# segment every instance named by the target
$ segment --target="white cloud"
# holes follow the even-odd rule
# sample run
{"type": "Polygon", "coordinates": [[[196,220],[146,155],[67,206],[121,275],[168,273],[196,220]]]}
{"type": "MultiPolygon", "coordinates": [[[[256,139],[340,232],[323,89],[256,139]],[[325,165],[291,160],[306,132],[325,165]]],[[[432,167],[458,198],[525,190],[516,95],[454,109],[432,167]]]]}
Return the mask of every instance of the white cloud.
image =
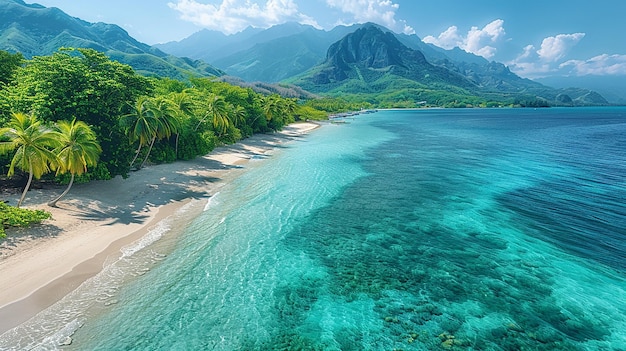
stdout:
{"type": "Polygon", "coordinates": [[[481,29],[475,26],[470,29],[466,35],[460,34],[457,26],[452,26],[435,38],[434,36],[427,36],[423,38],[424,42],[433,44],[446,49],[450,49],[457,47],[474,54],[482,56],[488,59],[493,57],[496,54],[497,50],[493,45],[506,35],[503,25],[504,21],[500,19],[496,19],[481,29]]]}
{"type": "Polygon", "coordinates": [[[512,71],[521,76],[531,78],[538,78],[557,73],[564,74],[563,70],[568,66],[574,67],[582,61],[569,61],[569,65],[564,65],[561,60],[566,56],[570,49],[576,45],[585,35],[585,33],[575,33],[573,34],[557,34],[559,35],[544,38],[539,49],[532,45],[527,45],[519,56],[513,60],[506,63],[512,71]]]}
{"type": "Polygon", "coordinates": [[[585,33],[576,33],[572,34],[562,34],[552,37],[548,37],[543,40],[540,48],[537,52],[541,60],[548,62],[555,62],[563,58],[567,53],[567,51],[578,43],[585,35],[585,33]]]}
{"type": "Polygon", "coordinates": [[[613,55],[603,54],[587,60],[570,60],[563,63],[558,67],[564,70],[569,70],[570,74],[579,76],[590,75],[626,75],[626,55],[619,55],[615,54],[613,55]]]}
{"type": "MultiPolygon", "coordinates": [[[[406,34],[415,34],[414,29],[407,24],[405,20],[396,20],[395,16],[398,9],[399,5],[390,0],[325,0],[329,7],[338,9],[342,12],[351,15],[355,22],[363,23],[366,22],[374,22],[387,27],[393,30],[402,32],[406,34]]],[[[348,21],[342,20],[341,23],[347,23],[348,21]]]]}
{"type": "Polygon", "coordinates": [[[432,36],[427,36],[422,39],[422,41],[436,45],[445,49],[451,49],[455,47],[463,47],[463,39],[458,32],[458,28],[455,26],[450,26],[447,30],[443,32],[436,38],[432,36]]]}
{"type": "Polygon", "coordinates": [[[203,27],[224,32],[228,34],[236,33],[250,26],[265,28],[289,21],[293,21],[320,27],[314,19],[299,12],[297,5],[293,0],[268,0],[264,1],[242,0],[224,0],[218,5],[200,3],[194,0],[179,0],[175,2],[168,3],[169,7],[179,12],[182,19],[203,27]]]}

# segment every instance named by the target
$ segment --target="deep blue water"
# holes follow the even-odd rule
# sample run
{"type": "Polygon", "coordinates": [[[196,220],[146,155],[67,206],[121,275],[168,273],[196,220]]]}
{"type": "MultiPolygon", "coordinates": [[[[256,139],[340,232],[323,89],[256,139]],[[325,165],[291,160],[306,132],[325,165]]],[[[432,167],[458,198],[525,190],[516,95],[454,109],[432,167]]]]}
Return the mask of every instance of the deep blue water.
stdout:
{"type": "MultiPolygon", "coordinates": [[[[216,194],[200,217],[175,219],[159,230],[184,226],[186,231],[167,249],[154,245],[128,256],[119,269],[142,274],[123,284],[100,283],[108,288],[74,301],[96,298],[98,306],[66,315],[59,326],[75,332],[71,349],[108,350],[568,350],[626,350],[626,108],[489,109],[386,111],[356,117],[343,125],[328,125],[279,149],[267,159],[249,164],[245,173],[216,194]]],[[[62,316],[73,302],[69,301],[53,313],[62,316]]]]}

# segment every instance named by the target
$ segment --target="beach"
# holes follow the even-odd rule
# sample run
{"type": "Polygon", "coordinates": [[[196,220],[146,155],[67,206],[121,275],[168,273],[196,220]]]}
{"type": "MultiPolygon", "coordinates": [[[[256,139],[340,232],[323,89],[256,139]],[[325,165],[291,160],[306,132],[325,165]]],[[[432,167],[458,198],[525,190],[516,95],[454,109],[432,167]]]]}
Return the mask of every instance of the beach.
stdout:
{"type": "MultiPolygon", "coordinates": [[[[279,133],[256,135],[232,145],[217,148],[208,155],[189,161],[179,161],[171,164],[151,165],[131,174],[125,179],[119,177],[106,181],[96,181],[84,184],[76,184],[54,209],[45,204],[63,191],[63,186],[41,189],[30,189],[23,207],[31,209],[43,209],[52,213],[52,219],[28,229],[10,229],[7,238],[0,243],[0,285],[2,289],[0,296],[0,335],[26,321],[39,312],[49,307],[102,270],[105,265],[121,255],[121,249],[144,236],[149,229],[190,202],[206,202],[223,185],[242,171],[249,160],[269,154],[274,148],[316,128],[318,124],[305,122],[289,125],[279,133]]],[[[2,195],[11,204],[15,204],[20,193],[2,195]]]]}

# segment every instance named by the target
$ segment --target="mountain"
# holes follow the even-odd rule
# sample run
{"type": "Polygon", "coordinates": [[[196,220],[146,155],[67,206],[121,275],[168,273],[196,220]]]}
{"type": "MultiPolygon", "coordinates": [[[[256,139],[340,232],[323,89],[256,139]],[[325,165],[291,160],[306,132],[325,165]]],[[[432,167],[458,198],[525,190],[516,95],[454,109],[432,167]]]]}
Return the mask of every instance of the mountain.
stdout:
{"type": "MultiPolygon", "coordinates": [[[[180,56],[203,60],[208,62],[227,54],[233,50],[228,48],[236,46],[240,48],[245,46],[243,42],[256,33],[263,31],[260,29],[249,28],[234,35],[226,35],[221,32],[205,29],[195,33],[188,37],[180,41],[174,41],[162,44],[155,44],[154,47],[170,54],[180,56]]],[[[239,52],[239,49],[234,50],[239,52]]]]}
{"type": "Polygon", "coordinates": [[[324,60],[328,46],[354,30],[354,27],[339,26],[330,31],[320,30],[308,25],[291,22],[271,27],[267,29],[249,28],[241,32],[227,36],[218,31],[202,30],[183,40],[153,46],[173,55],[189,57],[205,61],[224,70],[227,74],[239,77],[247,81],[277,82],[302,72],[320,63],[324,60]]]}
{"type": "MultiPolygon", "coordinates": [[[[343,37],[365,26],[376,26],[385,32],[390,30],[375,24],[357,24],[349,26],[338,26],[329,31],[318,29],[311,26],[294,23],[284,23],[265,30],[249,28],[242,32],[227,36],[217,31],[202,30],[181,41],[154,45],[158,48],[173,55],[189,57],[206,61],[232,75],[250,81],[278,82],[301,73],[324,61],[329,46],[343,37]]],[[[473,63],[484,65],[489,63],[486,59],[466,52],[460,49],[445,50],[424,42],[416,35],[395,34],[396,38],[405,46],[422,52],[429,62],[444,62],[444,61],[473,63]]]]}
{"type": "Polygon", "coordinates": [[[577,86],[585,87],[596,91],[613,104],[626,105],[626,79],[622,76],[589,76],[569,77],[551,77],[536,79],[536,81],[546,85],[558,88],[577,86]]]}
{"type": "Polygon", "coordinates": [[[238,76],[245,80],[250,81],[278,82],[298,74],[322,62],[326,51],[331,43],[339,38],[332,38],[328,36],[320,35],[320,31],[310,27],[299,33],[273,39],[255,45],[246,50],[239,51],[211,62],[216,66],[222,68],[230,75],[238,76]]]}
{"type": "MultiPolygon", "coordinates": [[[[425,43],[417,35],[395,34],[382,26],[370,23],[347,26],[338,26],[329,31],[321,30],[310,26],[294,23],[285,23],[265,30],[249,28],[242,32],[227,36],[219,32],[203,30],[179,42],[173,42],[156,46],[169,53],[204,60],[224,70],[228,75],[235,76],[247,81],[279,82],[283,81],[294,82],[306,71],[322,71],[332,76],[333,69],[319,67],[328,59],[328,48],[334,43],[363,28],[377,28],[384,33],[389,33],[389,39],[393,36],[399,43],[391,44],[398,47],[399,56],[411,62],[410,56],[415,54],[399,48],[399,45],[419,52],[432,67],[427,68],[436,71],[429,76],[432,82],[444,76],[448,77],[439,81],[439,91],[442,84],[449,87],[454,86],[466,91],[458,91],[463,95],[474,95],[497,101],[513,100],[534,101],[538,99],[548,104],[568,104],[573,105],[608,104],[601,96],[583,89],[553,89],[536,82],[517,76],[501,63],[491,62],[482,57],[464,51],[458,48],[447,50],[425,43]],[[442,83],[448,78],[456,79],[461,81],[442,83]]],[[[393,84],[401,90],[408,86],[413,87],[420,79],[408,77],[406,71],[401,81],[393,84]]],[[[297,83],[315,91],[332,90],[329,86],[325,88],[311,85],[301,80],[297,83]]],[[[350,84],[363,91],[363,82],[354,81],[350,84]]],[[[393,65],[395,72],[407,64],[393,65]]],[[[418,84],[430,84],[427,79],[418,84]]],[[[317,79],[321,79],[323,75],[318,72],[317,79]]],[[[412,67],[418,72],[418,67],[412,67]]]]}
{"type": "Polygon", "coordinates": [[[391,75],[409,79],[426,85],[449,84],[465,88],[473,88],[474,84],[460,75],[446,69],[429,64],[422,52],[411,49],[401,44],[391,32],[383,32],[378,26],[370,25],[359,29],[331,45],[328,51],[326,62],[314,69],[310,82],[326,89],[330,89],[350,79],[358,79],[365,83],[372,83],[381,77],[391,75]]]}
{"type": "MultiPolygon", "coordinates": [[[[431,63],[422,51],[413,49],[403,44],[394,33],[378,25],[366,24],[329,47],[325,62],[288,81],[314,93],[345,94],[378,96],[388,101],[424,102],[437,105],[462,101],[466,104],[484,103],[488,101],[536,106],[547,105],[602,105],[608,103],[599,94],[581,89],[557,90],[518,76],[513,73],[504,65],[496,62],[490,62],[467,53],[453,52],[458,57],[469,57],[468,61],[452,61],[447,55],[432,48],[425,47],[424,51],[431,53],[431,63]]],[[[413,43],[416,48],[427,44],[413,43]]],[[[406,43],[410,40],[404,37],[406,43]]]]}
{"type": "Polygon", "coordinates": [[[138,72],[147,75],[166,76],[179,79],[187,79],[190,75],[201,76],[222,76],[223,72],[200,60],[183,59],[167,54],[160,50],[138,41],[129,36],[127,32],[117,25],[101,23],[90,23],[70,16],[57,8],[49,8],[36,4],[27,4],[21,0],[0,0],[0,49],[11,52],[20,52],[27,58],[34,56],[50,55],[62,47],[71,47],[90,48],[104,52],[113,59],[130,65],[138,72]]]}

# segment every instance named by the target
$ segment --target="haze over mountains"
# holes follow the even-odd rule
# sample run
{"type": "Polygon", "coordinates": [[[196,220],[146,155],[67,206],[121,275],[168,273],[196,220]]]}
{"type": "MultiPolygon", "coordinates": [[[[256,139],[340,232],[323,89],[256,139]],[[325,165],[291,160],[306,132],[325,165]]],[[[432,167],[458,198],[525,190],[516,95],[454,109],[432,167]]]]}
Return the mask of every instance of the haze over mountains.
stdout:
{"type": "Polygon", "coordinates": [[[319,30],[313,27],[289,22],[266,29],[249,28],[236,34],[228,36],[216,31],[203,30],[181,41],[151,46],[138,42],[118,25],[86,22],[68,15],[58,9],[26,4],[21,0],[0,0],[0,49],[15,52],[21,52],[28,58],[37,55],[49,55],[61,47],[86,47],[105,52],[111,58],[130,65],[140,73],[184,79],[190,76],[232,75],[248,81],[277,82],[291,82],[315,93],[388,94],[389,99],[401,99],[403,94],[412,94],[412,99],[432,100],[444,93],[475,96],[500,101],[508,99],[525,100],[537,99],[552,105],[603,105],[609,103],[597,93],[583,89],[553,89],[513,74],[503,65],[457,49],[445,50],[423,42],[415,35],[396,34],[378,25],[370,24],[337,27],[329,31],[319,30]]]}

